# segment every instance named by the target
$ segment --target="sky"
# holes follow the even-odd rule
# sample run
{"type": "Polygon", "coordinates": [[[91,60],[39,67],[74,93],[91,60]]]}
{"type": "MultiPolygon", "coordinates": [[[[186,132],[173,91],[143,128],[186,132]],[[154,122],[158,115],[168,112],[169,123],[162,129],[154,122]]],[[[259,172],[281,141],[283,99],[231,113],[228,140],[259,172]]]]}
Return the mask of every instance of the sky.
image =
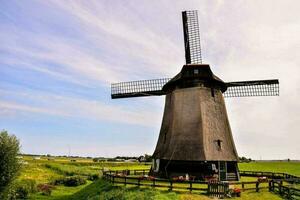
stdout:
{"type": "Polygon", "coordinates": [[[210,65],[214,73],[226,82],[265,79],[280,79],[280,97],[225,98],[226,105],[233,135],[239,156],[245,156],[254,159],[300,159],[300,2],[296,0],[275,1],[271,0],[240,0],[232,1],[210,0],[181,1],[169,0],[154,1],[138,0],[94,0],[67,0],[29,1],[0,0],[0,129],[16,135],[20,139],[23,153],[61,155],[97,156],[112,157],[119,155],[134,156],[153,153],[158,138],[164,107],[164,97],[147,97],[111,100],[110,95],[110,84],[117,82],[172,77],[179,71],[185,62],[181,15],[182,10],[198,10],[203,62],[210,65]]]}

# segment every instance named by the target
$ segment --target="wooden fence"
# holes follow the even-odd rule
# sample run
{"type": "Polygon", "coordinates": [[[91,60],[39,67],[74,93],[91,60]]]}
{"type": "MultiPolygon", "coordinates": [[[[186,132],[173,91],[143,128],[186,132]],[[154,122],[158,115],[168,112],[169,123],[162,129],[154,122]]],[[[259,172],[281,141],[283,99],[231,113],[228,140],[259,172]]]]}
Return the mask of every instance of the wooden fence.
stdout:
{"type": "Polygon", "coordinates": [[[240,171],[240,176],[256,177],[260,177],[264,176],[269,178],[272,179],[277,179],[288,180],[294,183],[300,183],[300,177],[293,175],[285,173],[270,172],[254,171],[240,171]]]}
{"type": "Polygon", "coordinates": [[[269,183],[269,191],[272,192],[277,193],[282,196],[286,199],[300,199],[300,189],[294,188],[293,185],[288,185],[290,186],[283,185],[283,181],[281,180],[271,180],[269,183]]]}
{"type": "MultiPolygon", "coordinates": [[[[183,180],[175,181],[171,179],[165,179],[153,177],[150,176],[146,177],[149,171],[150,170],[146,169],[141,170],[123,170],[109,171],[103,172],[103,177],[107,180],[114,184],[130,185],[150,187],[156,188],[157,187],[166,188],[170,190],[186,190],[191,192],[194,191],[206,192],[209,196],[224,197],[228,192],[230,184],[236,186],[241,185],[241,191],[250,190],[254,190],[259,193],[260,189],[265,189],[269,188],[269,191],[275,191],[277,187],[281,187],[280,191],[284,191],[282,196],[287,196],[293,194],[292,196],[297,196],[299,190],[287,189],[283,185],[279,186],[270,182],[276,179],[271,179],[265,183],[257,181],[251,181],[243,182],[239,181],[227,182],[213,182],[201,181],[183,180]],[[274,188],[270,189],[271,185],[274,188]]],[[[266,176],[270,178],[282,178],[277,180],[296,183],[299,182],[299,177],[283,173],[262,172],[244,171],[239,172],[244,176],[250,176],[254,177],[266,176]]]]}
{"type": "Polygon", "coordinates": [[[229,182],[229,185],[233,185],[235,186],[239,185],[241,186],[241,190],[243,191],[252,190],[256,190],[254,191],[258,192],[262,189],[266,189],[269,188],[268,183],[268,182],[251,181],[236,181],[234,182],[229,182]]]}
{"type": "MultiPolygon", "coordinates": [[[[111,174],[112,173],[104,173],[104,178],[114,184],[123,184],[124,186],[129,185],[134,185],[139,187],[142,186],[167,188],[171,191],[175,189],[176,190],[187,190],[191,192],[194,191],[207,191],[207,182],[201,181],[184,181],[186,180],[178,181],[174,181],[171,179],[165,179],[149,177],[134,177],[111,174]]],[[[140,174],[141,171],[136,171],[135,174],[136,175],[140,174]]]]}
{"type": "MultiPolygon", "coordinates": [[[[240,176],[253,177],[260,177],[264,176],[269,178],[270,179],[278,179],[287,180],[291,181],[295,183],[300,183],[300,177],[293,175],[285,173],[270,172],[256,171],[239,171],[240,176]]],[[[122,170],[106,171],[105,173],[115,174],[122,173],[120,174],[135,175],[146,175],[149,173],[149,169],[139,169],[137,170],[122,170]]]]}

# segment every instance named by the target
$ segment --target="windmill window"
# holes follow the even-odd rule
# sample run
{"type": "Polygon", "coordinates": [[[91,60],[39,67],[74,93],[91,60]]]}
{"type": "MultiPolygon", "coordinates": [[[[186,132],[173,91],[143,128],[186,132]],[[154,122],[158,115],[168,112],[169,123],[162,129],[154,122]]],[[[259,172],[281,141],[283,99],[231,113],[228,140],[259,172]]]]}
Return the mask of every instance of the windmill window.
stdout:
{"type": "Polygon", "coordinates": [[[194,74],[199,74],[199,70],[198,69],[194,69],[194,74]]]}
{"type": "Polygon", "coordinates": [[[221,151],[222,149],[222,140],[218,139],[219,140],[215,140],[215,141],[218,151],[221,151]]]}

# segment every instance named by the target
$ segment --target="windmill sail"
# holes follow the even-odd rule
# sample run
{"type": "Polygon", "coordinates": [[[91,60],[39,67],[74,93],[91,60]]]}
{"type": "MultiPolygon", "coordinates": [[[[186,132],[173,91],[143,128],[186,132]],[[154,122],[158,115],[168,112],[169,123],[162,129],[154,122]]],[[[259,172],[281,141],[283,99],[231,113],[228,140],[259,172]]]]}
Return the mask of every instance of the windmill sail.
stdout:
{"type": "Polygon", "coordinates": [[[150,96],[164,95],[165,93],[166,92],[162,91],[162,87],[171,79],[169,78],[163,78],[161,79],[155,79],[147,80],[133,81],[127,82],[113,83],[111,86],[111,95],[112,99],[121,98],[135,97],[150,96]]]}
{"type": "Polygon", "coordinates": [[[186,64],[202,64],[201,49],[200,41],[199,26],[198,19],[198,15],[196,10],[192,10],[194,11],[186,11],[182,12],[183,30],[184,38],[185,54],[186,64]]]}
{"type": "Polygon", "coordinates": [[[274,79],[270,80],[264,80],[248,81],[232,82],[228,82],[226,83],[227,87],[227,89],[225,93],[223,93],[224,97],[242,97],[263,96],[279,96],[279,83],[278,79],[274,79]]]}
{"type": "MultiPolygon", "coordinates": [[[[164,95],[167,93],[162,90],[163,86],[172,79],[168,78],[163,78],[161,79],[156,79],[135,81],[127,82],[113,83],[111,86],[111,95],[112,99],[121,98],[137,97],[150,96],[155,96],[164,95]]],[[[279,82],[276,78],[271,80],[260,80],[250,81],[230,82],[226,82],[227,90],[223,93],[224,97],[242,97],[265,96],[279,96],[279,82]]]]}

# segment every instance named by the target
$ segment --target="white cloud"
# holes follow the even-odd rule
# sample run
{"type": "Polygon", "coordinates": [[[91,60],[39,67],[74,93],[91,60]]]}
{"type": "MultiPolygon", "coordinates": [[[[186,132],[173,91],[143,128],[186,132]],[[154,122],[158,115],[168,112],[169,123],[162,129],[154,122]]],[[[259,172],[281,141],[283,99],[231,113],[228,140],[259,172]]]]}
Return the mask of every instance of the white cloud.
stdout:
{"type": "Polygon", "coordinates": [[[47,115],[51,115],[70,118],[78,118],[101,121],[108,121],[118,123],[123,123],[139,125],[151,127],[155,126],[158,122],[157,117],[161,114],[154,111],[150,108],[147,108],[141,105],[140,107],[136,108],[131,108],[127,106],[109,105],[103,102],[95,100],[90,100],[82,98],[76,97],[61,96],[53,94],[40,92],[40,93],[25,92],[21,93],[7,92],[3,91],[2,94],[13,95],[19,99],[26,99],[26,103],[18,102],[0,101],[0,109],[4,112],[0,115],[4,116],[10,110],[15,111],[16,115],[27,113],[31,114],[34,113],[47,115]],[[140,110],[144,110],[141,112],[140,110]]]}
{"type": "Polygon", "coordinates": [[[1,113],[5,115],[9,110],[14,110],[24,112],[39,113],[51,115],[62,116],[68,116],[66,112],[62,112],[57,110],[55,111],[54,111],[50,109],[41,108],[27,105],[23,105],[21,104],[4,101],[0,101],[0,107],[1,111],[4,111],[4,113],[1,113]]]}

